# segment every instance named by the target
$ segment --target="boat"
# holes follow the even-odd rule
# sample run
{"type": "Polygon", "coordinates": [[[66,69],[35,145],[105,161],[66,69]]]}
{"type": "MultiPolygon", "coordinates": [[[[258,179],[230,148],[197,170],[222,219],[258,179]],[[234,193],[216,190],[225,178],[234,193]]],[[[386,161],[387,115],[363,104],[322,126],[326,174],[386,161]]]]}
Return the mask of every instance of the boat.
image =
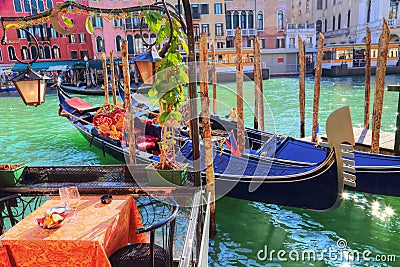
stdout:
{"type": "MultiPolygon", "coordinates": [[[[322,75],[331,77],[344,76],[365,75],[366,57],[366,43],[361,44],[334,44],[324,47],[323,52],[322,71],[322,75]]],[[[398,63],[398,55],[399,43],[389,43],[386,71],[387,74],[393,74],[400,73],[400,67],[398,63]]],[[[371,44],[371,74],[375,75],[378,53],[378,44],[371,44]]]]}
{"type": "MultiPolygon", "coordinates": [[[[62,83],[60,86],[65,92],[74,93],[72,94],[91,95],[104,95],[104,90],[103,88],[98,86],[94,87],[87,87],[86,85],[78,86],[75,85],[62,83]]],[[[141,85],[131,84],[131,90],[132,92],[136,92],[144,94],[146,94],[151,87],[152,86],[145,85],[141,85]]],[[[112,94],[112,90],[109,85],[109,94],[112,94]]]]}
{"type": "MultiPolygon", "coordinates": [[[[341,195],[344,183],[341,152],[339,145],[334,145],[335,149],[326,150],[325,158],[316,164],[305,164],[284,160],[278,160],[247,155],[237,157],[225,151],[214,150],[214,164],[216,184],[216,193],[242,199],[322,211],[328,211],[337,208],[342,200],[341,195]]],[[[58,93],[60,104],[59,115],[65,117],[74,125],[90,144],[102,150],[104,154],[108,154],[123,162],[129,157],[127,150],[122,147],[121,140],[116,140],[99,132],[94,125],[98,119],[94,114],[102,107],[95,107],[79,98],[70,96],[59,88],[58,93]]],[[[161,133],[160,126],[155,123],[148,123],[149,114],[146,110],[147,106],[143,104],[142,107],[137,107],[135,115],[135,128],[144,129],[142,135],[158,138],[161,133]]],[[[142,146],[138,143],[136,153],[136,160],[138,164],[148,164],[158,161],[157,148],[153,141],[153,146],[142,146]]],[[[192,163],[191,158],[191,140],[181,135],[179,142],[180,155],[178,159],[182,162],[192,163]]],[[[327,124],[333,124],[339,115],[342,125],[344,116],[349,118],[348,108],[343,108],[329,118],[327,124]]],[[[347,134],[345,141],[354,144],[351,127],[349,127],[351,134],[347,134]]],[[[205,175],[204,168],[201,175],[205,175]]],[[[340,134],[346,134],[343,130],[340,134]]]]}

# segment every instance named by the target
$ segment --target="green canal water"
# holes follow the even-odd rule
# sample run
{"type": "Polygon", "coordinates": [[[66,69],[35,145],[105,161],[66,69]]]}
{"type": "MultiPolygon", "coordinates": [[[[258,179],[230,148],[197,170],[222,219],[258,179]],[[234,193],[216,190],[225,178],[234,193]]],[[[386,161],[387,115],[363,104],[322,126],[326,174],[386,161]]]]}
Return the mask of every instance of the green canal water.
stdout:
{"type": "MultiPolygon", "coordinates": [[[[322,213],[261,203],[244,201],[225,197],[217,201],[217,235],[210,243],[209,266],[381,266],[400,266],[400,198],[349,192],[342,205],[335,211],[322,213]]],[[[24,163],[29,165],[98,164],[109,164],[120,163],[108,156],[104,157],[101,151],[91,147],[78,132],[66,119],[58,116],[58,102],[55,92],[47,94],[45,103],[35,108],[25,106],[20,98],[6,94],[0,95],[0,163],[24,163]]],[[[276,133],[298,137],[299,131],[298,78],[277,78],[264,81],[264,91],[267,129],[276,133]]],[[[345,104],[350,106],[354,127],[363,125],[364,95],[363,77],[352,78],[323,78],[321,82],[320,125],[320,132],[324,134],[326,117],[335,109],[345,104]]],[[[385,92],[382,126],[383,131],[394,131],[396,118],[398,93],[385,92]]],[[[235,84],[218,85],[218,97],[221,101],[218,106],[218,113],[225,116],[235,104],[236,98],[233,92],[235,84]]],[[[306,84],[306,134],[310,135],[311,129],[314,77],[308,77],[306,84]]],[[[253,83],[244,82],[246,126],[252,126],[253,83]]],[[[94,104],[101,104],[103,99],[97,96],[81,96],[94,104]]],[[[400,76],[387,76],[386,84],[400,84],[400,76]]]]}

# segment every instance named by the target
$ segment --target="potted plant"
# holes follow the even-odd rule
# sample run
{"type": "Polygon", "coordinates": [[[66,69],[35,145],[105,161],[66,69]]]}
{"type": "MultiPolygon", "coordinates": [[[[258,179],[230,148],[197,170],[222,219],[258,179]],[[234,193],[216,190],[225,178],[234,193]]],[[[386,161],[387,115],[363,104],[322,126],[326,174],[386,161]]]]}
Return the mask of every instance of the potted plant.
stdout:
{"type": "Polygon", "coordinates": [[[8,187],[11,186],[15,186],[17,183],[25,168],[25,165],[21,164],[0,164],[0,186],[8,187]]]}
{"type": "Polygon", "coordinates": [[[150,30],[159,34],[155,43],[161,46],[162,41],[169,37],[169,48],[166,53],[161,59],[157,66],[153,88],[149,90],[148,94],[152,101],[159,104],[159,113],[158,120],[162,128],[161,133],[161,141],[158,143],[160,148],[160,161],[152,164],[145,169],[149,171],[150,183],[162,184],[159,174],[168,181],[178,185],[182,185],[186,179],[187,164],[183,164],[176,161],[175,148],[175,136],[174,131],[175,127],[179,125],[182,118],[179,108],[185,100],[185,86],[189,80],[185,65],[182,62],[183,57],[179,51],[181,47],[188,53],[187,46],[185,42],[186,36],[182,30],[178,21],[173,18],[169,22],[168,15],[163,15],[158,12],[150,11],[145,13],[145,20],[150,30]],[[154,175],[154,171],[158,171],[158,175],[154,175]],[[172,30],[174,34],[170,34],[172,30]]]}

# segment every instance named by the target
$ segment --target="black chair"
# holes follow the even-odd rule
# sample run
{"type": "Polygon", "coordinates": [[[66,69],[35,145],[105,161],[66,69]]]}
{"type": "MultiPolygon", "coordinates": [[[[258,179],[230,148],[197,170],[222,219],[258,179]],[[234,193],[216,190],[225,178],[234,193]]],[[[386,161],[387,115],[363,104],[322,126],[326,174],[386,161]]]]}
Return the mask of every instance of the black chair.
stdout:
{"type": "Polygon", "coordinates": [[[9,196],[1,197],[0,200],[0,232],[1,234],[5,232],[7,227],[6,226],[6,222],[7,220],[10,226],[13,226],[19,221],[15,218],[19,215],[19,212],[15,210],[15,206],[16,208],[18,206],[18,202],[21,198],[21,194],[14,194],[9,196]]]}
{"type": "MultiPolygon", "coordinates": [[[[153,222],[148,226],[136,229],[136,234],[149,233],[150,237],[150,243],[139,243],[131,244],[116,251],[109,258],[112,267],[133,267],[137,266],[144,267],[168,267],[172,266],[173,256],[173,248],[175,225],[176,217],[180,207],[174,199],[170,198],[170,203],[156,201],[149,201],[146,205],[138,206],[139,209],[146,207],[152,206],[155,218],[160,215],[163,219],[156,221],[153,218],[153,222]],[[162,235],[162,246],[158,245],[155,240],[156,232],[159,228],[162,235]],[[165,212],[167,209],[169,213],[168,217],[165,216],[165,212]]],[[[145,208],[144,212],[141,211],[143,221],[143,215],[149,216],[149,210],[145,208]]],[[[149,221],[147,217],[145,221],[149,221]]]]}

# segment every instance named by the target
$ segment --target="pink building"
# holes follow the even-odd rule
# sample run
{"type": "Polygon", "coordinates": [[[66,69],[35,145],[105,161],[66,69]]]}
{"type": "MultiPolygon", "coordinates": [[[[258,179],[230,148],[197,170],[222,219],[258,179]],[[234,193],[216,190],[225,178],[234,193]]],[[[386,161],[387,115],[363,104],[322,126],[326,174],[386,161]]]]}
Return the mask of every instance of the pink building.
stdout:
{"type": "Polygon", "coordinates": [[[261,48],[271,49],[276,48],[284,48],[285,46],[284,40],[285,40],[284,34],[286,21],[285,17],[287,8],[285,1],[279,0],[225,0],[226,8],[226,41],[227,47],[234,47],[235,28],[241,27],[243,40],[242,47],[253,47],[253,41],[256,35],[260,37],[261,48]]]}
{"type": "MultiPolygon", "coordinates": [[[[143,53],[145,49],[140,34],[140,19],[134,16],[129,16],[129,14],[122,14],[119,16],[113,17],[109,15],[103,15],[92,18],[92,22],[94,27],[94,33],[91,37],[93,42],[93,52],[95,57],[100,58],[102,57],[102,52],[105,52],[108,58],[111,50],[114,50],[114,57],[118,58],[122,57],[121,50],[121,45],[123,40],[128,40],[128,51],[129,55],[137,55],[143,53]]],[[[89,5],[93,7],[106,8],[112,9],[117,7],[122,8],[148,4],[153,2],[140,1],[136,0],[131,1],[119,0],[104,0],[100,1],[90,1],[89,5]]],[[[155,33],[149,33],[146,27],[143,30],[143,35],[147,43],[154,42],[156,37],[155,33]]]]}

